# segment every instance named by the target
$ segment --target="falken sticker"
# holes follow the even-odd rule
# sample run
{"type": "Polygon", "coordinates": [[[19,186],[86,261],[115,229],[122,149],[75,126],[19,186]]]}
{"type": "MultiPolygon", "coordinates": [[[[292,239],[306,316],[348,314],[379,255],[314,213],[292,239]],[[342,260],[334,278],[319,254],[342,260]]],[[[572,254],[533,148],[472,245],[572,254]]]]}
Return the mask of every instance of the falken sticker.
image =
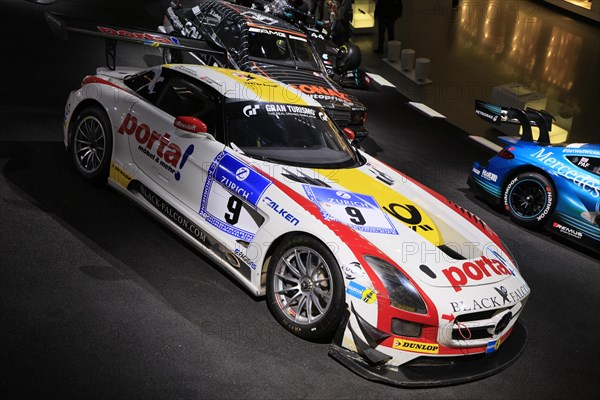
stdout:
{"type": "Polygon", "coordinates": [[[397,231],[388,217],[379,206],[375,199],[369,195],[355,193],[344,190],[303,185],[309,199],[317,205],[325,219],[338,221],[349,226],[355,230],[365,232],[398,235],[397,231]]]}
{"type": "Polygon", "coordinates": [[[203,191],[199,213],[206,221],[220,230],[239,239],[251,242],[263,221],[253,209],[271,184],[271,182],[257,172],[250,166],[240,161],[230,154],[221,151],[215,158],[209,168],[206,182],[203,191]]]}

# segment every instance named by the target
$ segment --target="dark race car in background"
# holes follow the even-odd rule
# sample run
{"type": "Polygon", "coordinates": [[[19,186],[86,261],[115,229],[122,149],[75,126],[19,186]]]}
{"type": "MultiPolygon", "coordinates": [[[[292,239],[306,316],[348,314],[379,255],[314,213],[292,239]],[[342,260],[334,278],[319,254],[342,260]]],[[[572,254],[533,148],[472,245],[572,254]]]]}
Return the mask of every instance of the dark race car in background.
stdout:
{"type": "Polygon", "coordinates": [[[254,8],[264,11],[289,22],[305,32],[314,45],[317,52],[320,56],[330,78],[331,78],[342,86],[355,89],[368,90],[372,87],[372,79],[365,71],[357,67],[346,71],[339,70],[336,65],[336,59],[340,49],[351,44],[344,42],[342,38],[332,32],[329,21],[318,20],[312,15],[304,13],[291,5],[287,0],[254,0],[246,2],[251,2],[254,8]]]}
{"type": "MultiPolygon", "coordinates": [[[[224,1],[206,0],[191,8],[182,7],[178,4],[173,4],[168,8],[162,25],[157,28],[162,33],[186,37],[204,41],[215,50],[221,50],[224,54],[220,56],[213,54],[188,52],[163,48],[164,62],[194,62],[207,65],[232,68],[269,77],[290,85],[311,96],[321,104],[340,127],[352,129],[357,139],[362,139],[369,135],[365,127],[366,117],[366,107],[356,98],[331,79],[312,42],[303,30],[270,14],[224,1]]],[[[336,58],[336,65],[343,71],[355,68],[357,64],[356,47],[351,46],[343,48],[336,58]]]]}
{"type": "Polygon", "coordinates": [[[494,124],[507,123],[523,125],[523,134],[521,138],[511,137],[500,137],[508,145],[487,162],[475,162],[471,170],[469,181],[470,186],[485,198],[496,205],[502,205],[513,221],[520,225],[531,228],[544,228],[555,234],[576,242],[597,252],[600,250],[600,144],[550,144],[549,134],[552,124],[552,117],[544,111],[530,109],[524,110],[502,107],[478,101],[475,112],[483,119],[494,124]],[[540,132],[538,140],[534,142],[531,126],[537,127],[540,132]]]}

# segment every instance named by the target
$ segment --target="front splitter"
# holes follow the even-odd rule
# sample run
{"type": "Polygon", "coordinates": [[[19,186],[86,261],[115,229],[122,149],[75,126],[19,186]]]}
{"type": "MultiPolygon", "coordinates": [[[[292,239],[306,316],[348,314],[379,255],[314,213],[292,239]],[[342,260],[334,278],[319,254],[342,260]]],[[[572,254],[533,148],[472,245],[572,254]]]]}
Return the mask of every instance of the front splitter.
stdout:
{"type": "MultiPolygon", "coordinates": [[[[446,363],[434,366],[423,363],[411,365],[403,365],[396,367],[377,366],[369,363],[356,353],[335,344],[330,345],[329,355],[352,371],[364,378],[369,380],[400,387],[433,387],[455,385],[481,379],[497,373],[514,363],[521,354],[527,341],[527,331],[521,323],[517,320],[510,335],[495,354],[487,356],[481,355],[454,357],[448,358],[446,363]]],[[[444,360],[439,357],[435,360],[444,360]]]]}

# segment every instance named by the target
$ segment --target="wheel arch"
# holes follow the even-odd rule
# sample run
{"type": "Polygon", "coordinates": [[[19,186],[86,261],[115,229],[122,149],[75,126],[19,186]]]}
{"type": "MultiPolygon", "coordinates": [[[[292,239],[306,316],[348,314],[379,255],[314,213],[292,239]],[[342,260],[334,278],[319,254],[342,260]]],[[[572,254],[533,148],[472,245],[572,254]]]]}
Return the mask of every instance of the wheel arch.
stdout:
{"type": "Polygon", "coordinates": [[[547,173],[544,169],[538,167],[530,164],[526,164],[515,168],[508,174],[507,174],[502,183],[502,194],[504,197],[504,193],[509,183],[518,175],[522,173],[531,172],[539,173],[549,180],[555,193],[557,193],[557,189],[553,179],[551,175],[547,173]]]}
{"type": "Polygon", "coordinates": [[[290,231],[278,237],[270,243],[269,247],[266,251],[263,259],[263,263],[261,267],[261,276],[260,285],[261,291],[266,289],[266,282],[267,272],[271,257],[274,252],[281,243],[287,238],[294,235],[303,235],[311,237],[316,240],[322,243],[328,250],[332,255],[338,262],[338,268],[340,268],[339,261],[335,254],[331,249],[331,247],[317,236],[308,232],[304,231],[290,231]]]}
{"type": "MultiPolygon", "coordinates": [[[[79,103],[75,108],[72,113],[70,118],[68,132],[67,143],[70,143],[72,133],[74,126],[71,122],[75,121],[78,116],[85,108],[94,106],[100,108],[106,116],[111,126],[110,125],[111,130],[110,134],[112,135],[114,133],[112,128],[113,126],[113,122],[107,109],[102,103],[95,99],[90,98],[86,98],[79,103]]],[[[114,141],[113,146],[114,148],[114,141]]]]}

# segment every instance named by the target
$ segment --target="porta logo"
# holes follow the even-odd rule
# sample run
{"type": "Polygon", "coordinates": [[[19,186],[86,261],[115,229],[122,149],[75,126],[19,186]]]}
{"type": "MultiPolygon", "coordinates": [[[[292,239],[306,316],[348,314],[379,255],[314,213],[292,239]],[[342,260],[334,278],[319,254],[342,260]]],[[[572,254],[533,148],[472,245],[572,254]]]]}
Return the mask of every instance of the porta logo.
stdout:
{"type": "Polygon", "coordinates": [[[184,153],[177,144],[170,142],[170,136],[168,133],[160,134],[150,128],[147,124],[139,123],[136,117],[128,112],[117,132],[124,135],[133,135],[135,139],[139,144],[138,149],[165,169],[174,174],[175,179],[179,181],[181,177],[180,172],[174,168],[181,170],[194,150],[194,145],[190,144],[184,153]]]}
{"type": "Polygon", "coordinates": [[[480,281],[488,277],[495,276],[511,275],[511,273],[505,265],[496,259],[491,260],[484,256],[471,262],[466,262],[460,267],[452,266],[441,271],[453,287],[456,292],[462,291],[462,287],[473,281],[480,281]]]}

